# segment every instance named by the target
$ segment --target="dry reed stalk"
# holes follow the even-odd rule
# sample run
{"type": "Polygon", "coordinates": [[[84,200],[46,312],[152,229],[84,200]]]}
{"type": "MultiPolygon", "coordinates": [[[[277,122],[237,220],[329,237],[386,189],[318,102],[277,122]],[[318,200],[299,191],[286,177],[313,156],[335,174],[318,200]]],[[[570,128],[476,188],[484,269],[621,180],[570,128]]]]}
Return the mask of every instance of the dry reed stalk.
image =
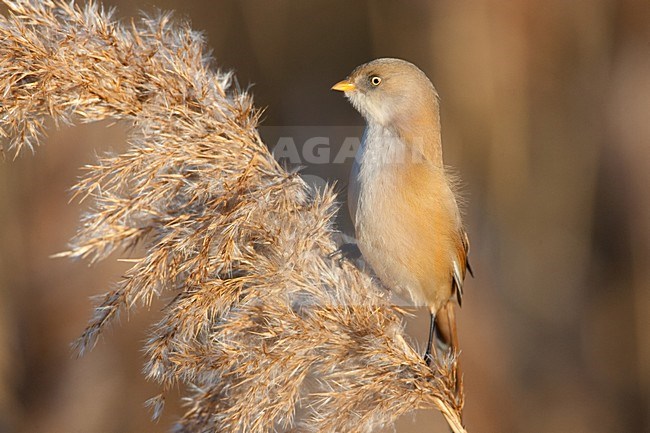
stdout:
{"type": "MultiPolygon", "coordinates": [[[[92,206],[65,256],[96,261],[138,244],[145,250],[116,288],[105,295],[77,346],[81,354],[93,347],[100,332],[122,312],[171,290],[175,296],[152,329],[147,346],[146,374],[167,388],[181,382],[192,390],[187,398],[188,410],[176,427],[177,432],[369,432],[416,408],[435,407],[442,413],[455,433],[464,432],[460,419],[463,397],[454,395],[455,360],[450,357],[429,368],[405,339],[400,310],[390,304],[386,293],[354,266],[331,256],[337,247],[332,240],[336,198],[331,188],[316,193],[298,176],[279,167],[256,132],[258,116],[248,95],[233,86],[231,74],[212,70],[201,35],[185,25],[172,25],[169,14],[147,17],[126,26],[94,2],[81,7],[61,1],[8,0],[9,15],[0,18],[0,131],[16,154],[40,143],[45,118],[67,123],[111,118],[131,122],[130,147],[124,154],[100,157],[73,189],[77,197],[92,199],[92,206]]],[[[164,396],[150,400],[156,414],[163,408],[164,396]]]]}

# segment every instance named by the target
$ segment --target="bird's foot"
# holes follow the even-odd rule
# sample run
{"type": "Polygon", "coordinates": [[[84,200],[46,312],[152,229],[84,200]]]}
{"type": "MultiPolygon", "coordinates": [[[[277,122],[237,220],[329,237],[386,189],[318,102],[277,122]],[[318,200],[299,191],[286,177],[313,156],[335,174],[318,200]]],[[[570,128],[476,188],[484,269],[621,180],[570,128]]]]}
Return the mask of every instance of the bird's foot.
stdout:
{"type": "Polygon", "coordinates": [[[430,352],[426,352],[423,356],[423,359],[427,366],[432,367],[432,366],[434,362],[434,357],[430,352]]]}
{"type": "Polygon", "coordinates": [[[330,254],[329,258],[334,258],[347,259],[353,261],[357,259],[362,255],[356,243],[345,243],[337,250],[330,254]]]}

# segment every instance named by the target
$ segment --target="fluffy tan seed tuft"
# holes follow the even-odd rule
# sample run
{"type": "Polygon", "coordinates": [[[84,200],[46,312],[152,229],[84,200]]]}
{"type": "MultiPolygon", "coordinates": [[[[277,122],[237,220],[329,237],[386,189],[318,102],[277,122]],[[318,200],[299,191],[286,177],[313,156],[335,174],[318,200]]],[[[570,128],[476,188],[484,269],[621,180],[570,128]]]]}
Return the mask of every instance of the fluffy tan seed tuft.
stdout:
{"type": "MultiPolygon", "coordinates": [[[[464,432],[459,416],[463,400],[453,395],[455,367],[453,357],[431,369],[405,340],[401,315],[371,279],[349,263],[330,258],[336,247],[332,239],[336,199],[331,187],[319,192],[310,189],[299,176],[289,173],[277,164],[257,133],[258,115],[249,96],[232,85],[232,74],[213,70],[201,36],[186,25],[173,24],[168,14],[150,16],[133,23],[121,23],[95,2],[82,6],[62,1],[8,0],[9,14],[0,18],[0,132],[15,155],[40,143],[46,118],[65,123],[86,122],[109,118],[131,123],[130,148],[121,155],[107,155],[85,168],[85,174],[74,189],[77,198],[91,203],[82,226],[65,256],[97,261],[140,244],[144,252],[113,290],[104,295],[77,347],[81,354],[93,347],[99,335],[120,313],[168,292],[174,297],[150,332],[145,373],[167,388],[179,383],[191,386],[186,412],[175,429],[180,432],[370,432],[417,408],[434,407],[441,411],[455,432],[464,432]]],[[[160,395],[149,401],[156,417],[162,409],[164,398],[160,395]]]]}

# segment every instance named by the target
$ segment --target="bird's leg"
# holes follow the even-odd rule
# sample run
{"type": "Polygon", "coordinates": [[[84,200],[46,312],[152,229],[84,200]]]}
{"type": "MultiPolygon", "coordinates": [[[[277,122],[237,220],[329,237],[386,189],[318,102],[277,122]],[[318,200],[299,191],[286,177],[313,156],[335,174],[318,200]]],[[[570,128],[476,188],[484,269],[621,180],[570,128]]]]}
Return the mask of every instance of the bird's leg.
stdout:
{"type": "Polygon", "coordinates": [[[430,313],[430,325],[429,334],[426,352],[425,351],[424,359],[427,365],[431,366],[434,356],[437,356],[436,351],[435,344],[432,343],[435,337],[436,326],[435,323],[435,314],[432,310],[430,313]],[[431,353],[433,349],[433,354],[431,353]]]}

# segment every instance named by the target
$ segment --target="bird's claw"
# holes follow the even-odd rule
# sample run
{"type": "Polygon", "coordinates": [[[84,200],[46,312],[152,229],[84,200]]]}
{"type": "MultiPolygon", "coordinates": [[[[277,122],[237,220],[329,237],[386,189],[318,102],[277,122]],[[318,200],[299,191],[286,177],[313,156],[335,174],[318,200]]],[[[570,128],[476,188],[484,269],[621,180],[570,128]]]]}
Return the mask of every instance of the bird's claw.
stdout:
{"type": "Polygon", "coordinates": [[[333,258],[346,259],[353,261],[357,259],[362,255],[356,243],[346,243],[341,245],[337,250],[329,254],[329,258],[333,258]]]}

